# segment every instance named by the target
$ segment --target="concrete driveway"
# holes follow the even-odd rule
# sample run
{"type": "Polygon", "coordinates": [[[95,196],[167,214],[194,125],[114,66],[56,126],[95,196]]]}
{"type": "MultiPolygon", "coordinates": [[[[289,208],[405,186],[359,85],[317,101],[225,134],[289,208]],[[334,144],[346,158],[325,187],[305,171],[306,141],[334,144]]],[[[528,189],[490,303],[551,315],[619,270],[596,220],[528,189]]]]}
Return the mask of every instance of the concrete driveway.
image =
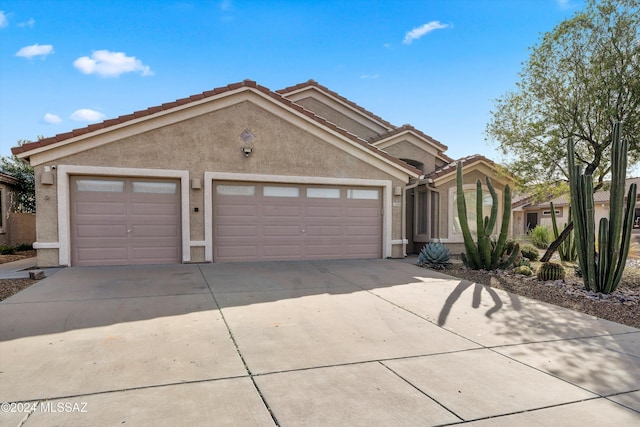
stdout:
{"type": "Polygon", "coordinates": [[[466,424],[475,426],[604,425],[640,425],[640,330],[447,277],[403,262],[387,260],[370,260],[88,268],[69,268],[0,303],[0,397],[2,426],[98,426],[231,425],[235,426],[420,425],[466,424]]]}

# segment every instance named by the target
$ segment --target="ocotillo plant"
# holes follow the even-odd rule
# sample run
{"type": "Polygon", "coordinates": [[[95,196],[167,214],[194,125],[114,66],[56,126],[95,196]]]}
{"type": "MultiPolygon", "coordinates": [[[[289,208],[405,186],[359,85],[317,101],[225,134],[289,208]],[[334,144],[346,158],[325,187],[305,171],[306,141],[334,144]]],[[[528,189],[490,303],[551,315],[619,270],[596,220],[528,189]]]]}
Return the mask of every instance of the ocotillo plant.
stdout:
{"type": "Polygon", "coordinates": [[[465,251],[462,255],[462,259],[465,265],[475,270],[484,269],[489,271],[498,268],[507,268],[512,264],[519,253],[519,245],[516,243],[508,257],[503,259],[505,252],[505,244],[509,227],[511,212],[511,195],[509,185],[505,186],[503,201],[503,212],[500,232],[497,242],[492,244],[491,236],[495,226],[498,214],[498,197],[490,179],[486,176],[486,182],[492,198],[491,217],[483,217],[483,210],[482,183],[478,179],[476,185],[476,197],[477,245],[473,240],[468,223],[466,202],[464,197],[462,177],[462,162],[457,163],[457,210],[464,241],[465,251]]]}
{"type": "Polygon", "coordinates": [[[637,184],[632,184],[628,190],[626,208],[624,201],[625,178],[627,163],[628,142],[620,139],[620,130],[621,124],[617,123],[614,128],[612,147],[612,180],[611,184],[609,218],[600,219],[598,238],[598,250],[596,254],[595,240],[594,201],[593,181],[591,176],[582,174],[581,167],[576,165],[573,140],[568,140],[568,159],[570,178],[571,201],[574,206],[573,215],[578,258],[586,289],[609,294],[614,291],[620,283],[628,254],[633,223],[633,215],[637,193],[637,184]]]}
{"type": "MultiPolygon", "coordinates": [[[[562,242],[558,248],[558,253],[561,261],[569,261],[574,262],[577,258],[577,251],[575,241],[573,237],[573,232],[571,232],[566,239],[562,242]]],[[[555,208],[553,202],[550,202],[551,208],[552,225],[554,236],[554,240],[558,239],[560,234],[558,229],[557,222],[555,214],[555,208]]],[[[569,208],[568,218],[571,218],[571,208],[569,208]]],[[[565,229],[568,224],[564,224],[565,229]]]]}

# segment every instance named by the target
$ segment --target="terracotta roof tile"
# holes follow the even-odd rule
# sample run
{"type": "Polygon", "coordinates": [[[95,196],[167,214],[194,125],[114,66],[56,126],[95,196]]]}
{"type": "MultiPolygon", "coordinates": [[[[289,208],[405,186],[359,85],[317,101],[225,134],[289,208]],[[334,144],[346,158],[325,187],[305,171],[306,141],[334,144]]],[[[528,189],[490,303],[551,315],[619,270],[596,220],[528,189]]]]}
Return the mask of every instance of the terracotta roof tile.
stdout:
{"type": "Polygon", "coordinates": [[[425,175],[425,178],[435,179],[448,174],[455,172],[457,169],[457,163],[461,160],[463,167],[477,162],[482,161],[489,163],[491,165],[496,165],[493,161],[479,154],[474,154],[451,162],[437,169],[430,173],[425,175]]]}
{"type": "MultiPolygon", "coordinates": [[[[278,93],[273,91],[250,80],[245,80],[242,82],[236,83],[206,91],[201,94],[153,107],[149,107],[144,115],[151,115],[174,108],[180,105],[182,100],[186,100],[182,104],[232,91],[244,87],[254,88],[275,99],[279,102],[304,114],[326,127],[343,135],[371,151],[386,158],[400,166],[417,174],[421,174],[420,170],[400,160],[373,146],[366,141],[351,133],[341,128],[299,105],[294,103],[278,93]]],[[[12,154],[18,154],[66,140],[75,137],[74,132],[67,132],[34,142],[27,143],[21,146],[12,148],[12,154]]],[[[81,134],[89,134],[97,130],[106,128],[132,120],[138,117],[133,113],[90,125],[79,131],[85,131],[81,134]]]]}

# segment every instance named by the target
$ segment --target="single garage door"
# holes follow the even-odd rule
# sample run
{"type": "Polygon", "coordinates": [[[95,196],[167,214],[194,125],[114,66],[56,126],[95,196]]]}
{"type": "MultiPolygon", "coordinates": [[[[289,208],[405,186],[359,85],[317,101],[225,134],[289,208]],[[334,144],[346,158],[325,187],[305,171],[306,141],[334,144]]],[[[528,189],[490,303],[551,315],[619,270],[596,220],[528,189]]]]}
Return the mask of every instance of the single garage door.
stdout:
{"type": "Polygon", "coordinates": [[[79,176],[71,178],[71,259],[72,265],[80,266],[179,263],[181,254],[180,186],[178,180],[132,178],[88,177],[79,176]]]}
{"type": "Polygon", "coordinates": [[[382,213],[381,188],[334,186],[213,182],[213,228],[214,262],[266,260],[288,260],[366,258],[380,258],[382,249],[382,213]]]}

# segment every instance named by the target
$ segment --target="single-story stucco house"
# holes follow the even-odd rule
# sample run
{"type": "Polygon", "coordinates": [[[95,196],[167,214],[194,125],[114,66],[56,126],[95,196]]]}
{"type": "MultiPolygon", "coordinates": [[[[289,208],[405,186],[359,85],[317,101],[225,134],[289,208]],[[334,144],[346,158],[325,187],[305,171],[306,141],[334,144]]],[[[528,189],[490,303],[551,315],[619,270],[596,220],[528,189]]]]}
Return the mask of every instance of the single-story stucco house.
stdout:
{"type": "MultiPolygon", "coordinates": [[[[512,207],[513,223],[513,235],[520,235],[525,234],[530,230],[540,225],[552,228],[551,201],[553,204],[558,225],[561,229],[562,226],[570,221],[568,217],[570,204],[570,200],[568,195],[565,195],[543,202],[535,202],[530,198],[523,198],[513,203],[512,207]]],[[[594,193],[594,216],[596,227],[599,223],[601,218],[608,218],[610,206],[610,189],[602,189],[594,193]]],[[[640,195],[638,193],[634,217],[633,233],[640,234],[640,195]]],[[[626,195],[632,183],[636,183],[640,187],[640,177],[635,178],[627,178],[625,185],[625,203],[626,201],[626,195]]]]}
{"type": "MultiPolygon", "coordinates": [[[[397,257],[418,251],[428,241],[441,241],[459,248],[462,241],[455,208],[455,162],[444,153],[448,147],[409,125],[397,127],[313,80],[275,91],[247,80],[13,148],[13,153],[34,165],[36,178],[38,266],[94,265],[397,257]]],[[[491,176],[501,197],[505,185],[492,162],[480,155],[464,158],[466,197],[475,197],[475,179],[491,176]]]]}

